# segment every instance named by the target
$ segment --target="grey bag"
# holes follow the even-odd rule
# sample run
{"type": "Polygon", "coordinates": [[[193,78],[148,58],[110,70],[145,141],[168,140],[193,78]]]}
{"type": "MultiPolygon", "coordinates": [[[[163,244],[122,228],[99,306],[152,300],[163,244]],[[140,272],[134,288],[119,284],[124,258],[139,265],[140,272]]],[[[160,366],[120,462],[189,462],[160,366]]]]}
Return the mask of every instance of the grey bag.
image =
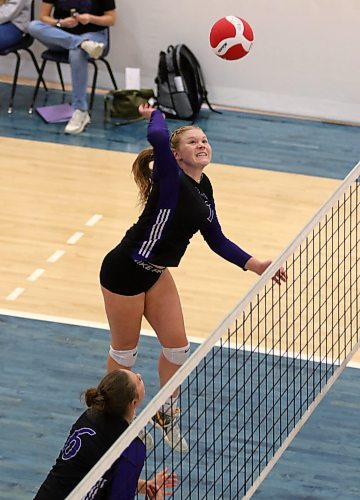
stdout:
{"type": "Polygon", "coordinates": [[[183,44],[179,44],[175,46],[170,45],[166,52],[161,51],[159,56],[158,71],[155,81],[157,88],[157,107],[168,117],[177,118],[187,120],[194,120],[198,116],[201,106],[205,101],[211,110],[215,111],[211,106],[208,100],[204,80],[199,62],[187,46],[183,44]]]}

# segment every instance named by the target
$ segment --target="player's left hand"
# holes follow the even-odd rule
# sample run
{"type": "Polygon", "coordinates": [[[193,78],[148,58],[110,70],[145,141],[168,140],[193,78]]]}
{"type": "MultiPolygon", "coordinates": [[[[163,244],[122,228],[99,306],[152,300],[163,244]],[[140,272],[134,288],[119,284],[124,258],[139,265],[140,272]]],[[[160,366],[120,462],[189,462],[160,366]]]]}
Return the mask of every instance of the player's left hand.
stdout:
{"type": "Polygon", "coordinates": [[[177,475],[173,473],[169,473],[167,468],[159,473],[151,480],[147,481],[146,488],[146,499],[153,500],[162,500],[165,495],[170,495],[174,492],[172,490],[177,484],[177,475]]]}
{"type": "Polygon", "coordinates": [[[280,285],[281,283],[281,281],[286,282],[287,280],[287,274],[284,268],[282,266],[275,274],[272,278],[272,280],[276,283],[280,285]]]}
{"type": "MultiPolygon", "coordinates": [[[[268,267],[272,264],[272,260],[261,261],[254,257],[252,257],[246,262],[245,269],[252,271],[259,275],[262,275],[268,267]]],[[[287,274],[284,268],[282,266],[274,275],[271,280],[280,285],[282,280],[283,282],[287,281],[287,274]]]]}

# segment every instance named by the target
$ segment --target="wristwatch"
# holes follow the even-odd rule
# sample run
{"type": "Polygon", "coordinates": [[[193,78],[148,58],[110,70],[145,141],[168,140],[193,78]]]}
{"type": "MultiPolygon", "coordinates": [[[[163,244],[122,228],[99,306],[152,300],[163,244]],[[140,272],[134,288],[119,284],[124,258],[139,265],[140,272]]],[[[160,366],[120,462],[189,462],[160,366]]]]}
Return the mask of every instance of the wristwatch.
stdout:
{"type": "Polygon", "coordinates": [[[61,28],[60,19],[58,19],[55,26],[59,28],[61,28]]]}

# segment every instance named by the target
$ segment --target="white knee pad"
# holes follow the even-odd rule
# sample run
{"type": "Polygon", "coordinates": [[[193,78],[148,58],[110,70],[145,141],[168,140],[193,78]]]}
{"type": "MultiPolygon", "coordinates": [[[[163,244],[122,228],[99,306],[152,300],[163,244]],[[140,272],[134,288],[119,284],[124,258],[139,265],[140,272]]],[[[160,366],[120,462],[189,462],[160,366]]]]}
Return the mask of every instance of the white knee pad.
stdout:
{"type": "Polygon", "coordinates": [[[110,344],[109,354],[112,359],[117,363],[128,368],[131,368],[134,364],[136,360],[137,356],[137,346],[133,349],[129,350],[114,350],[110,344]]]}
{"type": "Polygon", "coordinates": [[[163,347],[162,349],[164,357],[170,362],[179,366],[185,363],[185,362],[189,356],[190,352],[190,346],[189,342],[186,346],[178,348],[169,348],[163,347]]]}

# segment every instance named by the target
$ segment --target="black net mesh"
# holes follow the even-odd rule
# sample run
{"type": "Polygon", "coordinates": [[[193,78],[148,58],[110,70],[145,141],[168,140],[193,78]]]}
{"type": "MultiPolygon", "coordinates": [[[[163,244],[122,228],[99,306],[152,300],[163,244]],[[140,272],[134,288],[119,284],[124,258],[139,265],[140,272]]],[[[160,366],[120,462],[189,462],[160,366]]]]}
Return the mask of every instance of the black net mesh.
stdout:
{"type": "MultiPolygon", "coordinates": [[[[359,183],[355,179],[314,225],[295,250],[285,256],[283,263],[289,279],[280,286],[269,279],[263,282],[244,307],[241,303],[225,322],[223,331],[208,340],[205,354],[203,345],[198,348],[187,363],[179,374],[181,390],[178,402],[181,412],[177,423],[189,449],[181,454],[166,443],[161,432],[148,423],[146,428],[154,443],[154,450],[148,451],[142,477],[149,479],[166,467],[178,475],[178,484],[171,495],[174,499],[237,499],[250,494],[256,482],[302,422],[302,418],[312,410],[328,385],[356,348],[359,341],[359,183]]],[[[151,402],[136,420],[146,424],[155,412],[151,402]]],[[[162,403],[171,392],[163,392],[162,403]]],[[[123,448],[119,447],[114,456],[119,456],[123,448]]]]}

